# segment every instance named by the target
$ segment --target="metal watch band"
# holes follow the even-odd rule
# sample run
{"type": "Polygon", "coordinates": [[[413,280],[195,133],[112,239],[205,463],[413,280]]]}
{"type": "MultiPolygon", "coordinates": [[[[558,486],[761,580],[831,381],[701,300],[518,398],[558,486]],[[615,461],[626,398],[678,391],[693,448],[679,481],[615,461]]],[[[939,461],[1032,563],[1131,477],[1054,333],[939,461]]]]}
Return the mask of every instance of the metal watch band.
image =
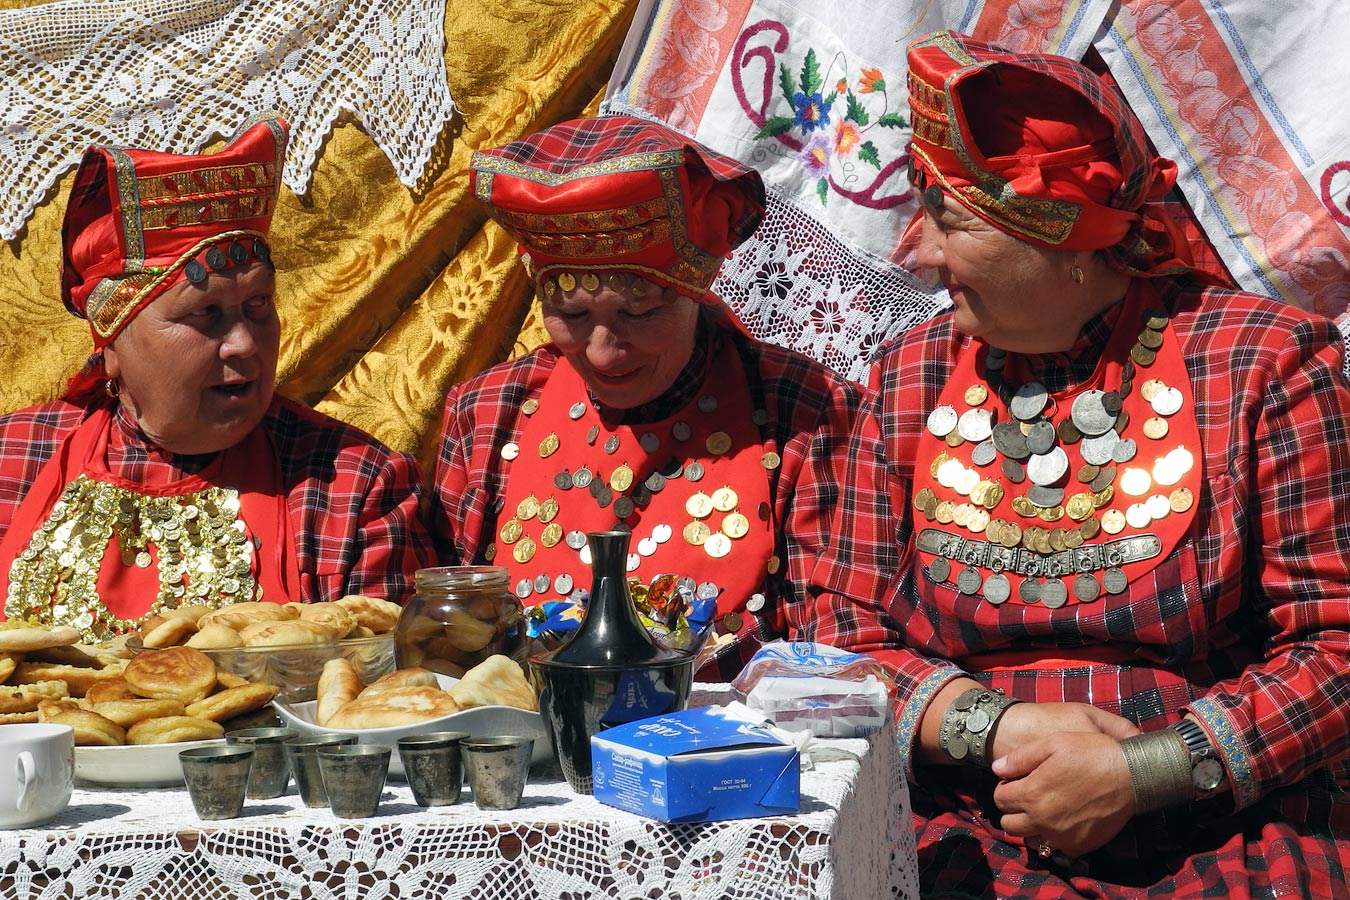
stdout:
{"type": "Polygon", "coordinates": [[[1190,755],[1193,785],[1197,799],[1202,799],[1215,795],[1226,780],[1226,773],[1219,758],[1203,728],[1196,722],[1190,719],[1184,718],[1168,727],[1180,734],[1190,755]]]}

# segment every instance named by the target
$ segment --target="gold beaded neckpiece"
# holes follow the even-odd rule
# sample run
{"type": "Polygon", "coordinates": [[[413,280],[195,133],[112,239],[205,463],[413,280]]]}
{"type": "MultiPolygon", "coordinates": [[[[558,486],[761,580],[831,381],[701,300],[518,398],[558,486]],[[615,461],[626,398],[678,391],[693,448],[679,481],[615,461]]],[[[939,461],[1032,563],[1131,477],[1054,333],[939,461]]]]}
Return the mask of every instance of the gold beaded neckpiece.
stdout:
{"type": "Polygon", "coordinates": [[[240,503],[237,489],[218,486],[178,496],[147,496],[82,475],[68,485],[46,519],[11,566],[6,616],[75,627],[86,641],[97,642],[136,628],[146,617],[189,602],[214,606],[261,598],[262,590],[251,573],[255,547],[239,517],[240,503]],[[158,567],[159,591],[145,618],[122,620],[111,612],[98,594],[99,575],[114,537],[124,566],[158,567]]]}

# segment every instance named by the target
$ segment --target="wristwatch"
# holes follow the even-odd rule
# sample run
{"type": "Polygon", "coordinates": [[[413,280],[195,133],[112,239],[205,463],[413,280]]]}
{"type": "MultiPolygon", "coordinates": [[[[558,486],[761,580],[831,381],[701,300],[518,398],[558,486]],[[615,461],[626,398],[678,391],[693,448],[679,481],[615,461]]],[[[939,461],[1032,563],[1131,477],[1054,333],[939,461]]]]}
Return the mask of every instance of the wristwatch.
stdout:
{"type": "Polygon", "coordinates": [[[1168,727],[1178,732],[1184,740],[1190,754],[1192,778],[1196,799],[1206,799],[1217,794],[1227,781],[1226,770],[1201,726],[1191,719],[1184,718],[1168,727]]]}

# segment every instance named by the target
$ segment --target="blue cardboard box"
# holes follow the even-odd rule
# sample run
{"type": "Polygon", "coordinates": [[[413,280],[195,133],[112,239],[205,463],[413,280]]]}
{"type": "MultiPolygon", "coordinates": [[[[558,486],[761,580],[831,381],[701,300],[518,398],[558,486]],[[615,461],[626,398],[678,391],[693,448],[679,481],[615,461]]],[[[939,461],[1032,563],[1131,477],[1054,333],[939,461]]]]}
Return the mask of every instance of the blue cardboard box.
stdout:
{"type": "Polygon", "coordinates": [[[729,714],[720,707],[702,707],[630,722],[591,736],[593,788],[597,801],[672,824],[797,813],[800,806],[800,765],[797,747],[784,743],[769,732],[729,714]]]}

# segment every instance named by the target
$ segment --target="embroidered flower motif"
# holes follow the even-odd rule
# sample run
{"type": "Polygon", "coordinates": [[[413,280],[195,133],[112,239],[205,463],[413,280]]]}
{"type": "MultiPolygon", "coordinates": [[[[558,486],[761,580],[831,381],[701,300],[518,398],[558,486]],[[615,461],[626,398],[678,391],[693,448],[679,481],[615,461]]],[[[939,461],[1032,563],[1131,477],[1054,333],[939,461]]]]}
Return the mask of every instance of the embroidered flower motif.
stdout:
{"type": "Polygon", "coordinates": [[[835,125],[834,146],[834,151],[837,156],[843,156],[852,152],[859,144],[861,139],[857,127],[847,120],[842,120],[835,125]]]}
{"type": "Polygon", "coordinates": [[[792,115],[766,115],[755,137],[759,140],[774,139],[798,156],[807,174],[816,181],[815,189],[822,206],[834,190],[856,203],[866,203],[866,197],[894,173],[903,160],[889,159],[884,165],[877,147],[866,135],[872,129],[907,129],[909,124],[899,113],[889,112],[884,79],[879,68],[863,67],[856,94],[849,86],[848,66],[840,54],[834,57],[824,75],[814,49],[807,50],[799,73],[793,73],[784,62],[778,65],[778,82],[782,98],[788,102],[792,115]],[[853,159],[872,167],[874,172],[870,186],[853,165],[853,159]],[[858,95],[878,94],[880,110],[870,109],[858,95]],[[832,84],[833,90],[824,95],[825,84],[832,84]],[[843,76],[834,73],[842,66],[843,76]]]}
{"type": "Polygon", "coordinates": [[[808,173],[814,177],[823,178],[828,176],[830,156],[830,138],[824,134],[816,134],[809,139],[802,151],[800,156],[808,173]]]}
{"type": "Polygon", "coordinates": [[[806,135],[829,124],[829,105],[825,104],[822,95],[818,92],[808,95],[798,91],[794,96],[795,123],[806,135]]]}

